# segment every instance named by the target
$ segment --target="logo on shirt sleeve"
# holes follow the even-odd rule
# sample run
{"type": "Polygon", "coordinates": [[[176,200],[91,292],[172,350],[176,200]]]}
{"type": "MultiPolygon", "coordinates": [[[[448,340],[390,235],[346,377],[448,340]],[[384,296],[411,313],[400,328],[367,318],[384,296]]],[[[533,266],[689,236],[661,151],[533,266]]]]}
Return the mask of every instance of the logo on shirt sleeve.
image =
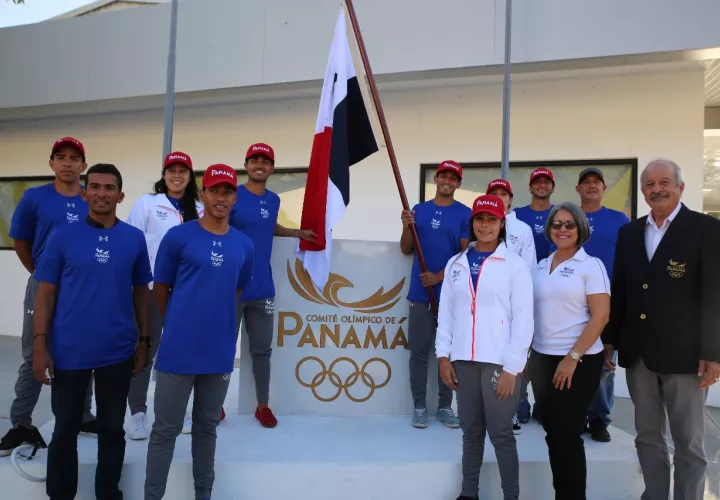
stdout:
{"type": "Polygon", "coordinates": [[[108,262],[110,258],[110,251],[108,250],[103,250],[97,247],[96,246],[95,256],[98,262],[102,264],[104,264],[108,262]]]}

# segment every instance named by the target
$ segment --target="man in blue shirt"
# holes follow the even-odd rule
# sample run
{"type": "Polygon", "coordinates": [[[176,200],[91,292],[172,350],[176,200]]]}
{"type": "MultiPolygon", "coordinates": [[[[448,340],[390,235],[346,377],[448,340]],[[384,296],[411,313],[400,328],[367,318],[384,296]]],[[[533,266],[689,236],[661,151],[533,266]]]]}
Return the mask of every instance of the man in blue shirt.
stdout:
{"type": "Polygon", "coordinates": [[[202,180],[205,211],[201,218],[171,228],[161,242],[155,264],[154,294],[160,313],[164,319],[164,329],[156,360],[155,417],[148,447],[144,500],[159,500],[163,498],[177,437],[181,432],[190,394],[194,390],[194,397],[191,434],[195,499],[209,500],[215,478],[214,465],[217,436],[216,432],[234,365],[237,338],[236,319],[236,305],[239,295],[252,284],[253,245],[249,238],[229,225],[228,220],[236,197],[237,179],[235,170],[223,163],[209,166],[202,180]]]}
{"type": "Polygon", "coordinates": [[[88,169],[87,188],[82,195],[89,206],[89,215],[81,222],[57,227],[48,239],[35,274],[39,286],[35,304],[33,372],[37,381],[51,385],[51,405],[56,421],[48,451],[46,492],[51,500],[70,500],[76,497],[78,477],[77,437],[80,432],[88,384],[93,376],[96,384],[98,447],[95,495],[98,500],[121,500],[119,487],[125,452],[124,423],[127,397],[132,376],[139,374],[146,365],[150,340],[149,331],[150,282],[152,277],[145,239],[141,231],[116,218],[116,207],[123,199],[121,175],[113,164],[98,164],[88,169]]]}
{"type": "Polygon", "coordinates": [[[280,197],[275,193],[267,189],[267,182],[275,168],[275,157],[273,148],[262,142],[250,146],[245,156],[244,167],[247,173],[247,182],[237,188],[237,198],[230,217],[230,225],[242,232],[252,240],[255,250],[252,284],[243,292],[242,301],[238,302],[236,319],[237,323],[236,330],[239,334],[241,320],[248,336],[257,401],[255,417],[263,427],[270,428],[277,426],[277,420],[268,406],[269,399],[270,363],[273,339],[275,292],[271,266],[271,256],[274,236],[301,238],[313,242],[316,236],[312,230],[288,229],[277,223],[280,206],[280,197]]]}
{"type": "Polygon", "coordinates": [[[545,224],[550,211],[553,207],[550,200],[551,196],[554,191],[555,184],[553,172],[548,169],[542,167],[534,170],[530,175],[529,188],[531,196],[531,201],[530,205],[516,208],[515,212],[518,219],[530,226],[533,231],[537,260],[539,262],[549,256],[550,252],[550,242],[545,238],[544,233],[545,224]]]}
{"type": "MultiPolygon", "coordinates": [[[[83,221],[89,211],[81,193],[81,175],[87,168],[84,145],[73,137],[65,137],[56,141],[52,146],[49,164],[56,176],[52,183],[29,189],[24,193],[13,214],[9,236],[14,239],[15,252],[23,265],[30,274],[26,288],[23,308],[22,351],[23,362],[19,370],[15,388],[16,396],[11,406],[10,417],[12,427],[0,442],[0,456],[6,456],[25,441],[32,440],[33,432],[38,430],[32,425],[32,415],[43,385],[35,379],[32,372],[33,354],[33,319],[34,305],[39,283],[34,276],[50,234],[55,228],[83,221]]],[[[92,383],[90,381],[81,433],[96,434],[96,422],[90,411],[92,383]]]]}
{"type": "MultiPolygon", "coordinates": [[[[403,227],[400,243],[401,251],[407,255],[414,254],[408,299],[410,303],[409,311],[408,340],[410,351],[410,379],[414,408],[412,426],[425,429],[428,425],[428,412],[426,402],[428,355],[434,344],[437,321],[431,307],[428,288],[432,289],[438,304],[445,267],[450,258],[468,245],[471,209],[454,199],[455,191],[460,187],[462,179],[462,166],[455,161],[444,161],[439,165],[434,178],[436,193],[434,199],[415,205],[411,212],[403,211],[401,216],[403,227]],[[410,229],[414,223],[428,271],[422,274],[410,229]]],[[[451,407],[452,391],[438,376],[439,398],[436,418],[451,429],[459,427],[459,421],[451,407]]]]}
{"type": "MultiPolygon", "coordinates": [[[[589,256],[596,257],[602,261],[605,267],[609,278],[612,278],[615,249],[620,228],[631,221],[625,213],[607,208],[602,206],[602,200],[606,187],[602,170],[592,167],[584,170],[580,173],[576,189],[581,201],[581,207],[587,216],[590,227],[591,236],[588,242],[583,247],[589,256]]],[[[599,388],[588,413],[588,430],[593,440],[600,442],[609,442],[611,438],[607,428],[611,421],[610,416],[614,401],[614,372],[604,365],[599,388]]]]}

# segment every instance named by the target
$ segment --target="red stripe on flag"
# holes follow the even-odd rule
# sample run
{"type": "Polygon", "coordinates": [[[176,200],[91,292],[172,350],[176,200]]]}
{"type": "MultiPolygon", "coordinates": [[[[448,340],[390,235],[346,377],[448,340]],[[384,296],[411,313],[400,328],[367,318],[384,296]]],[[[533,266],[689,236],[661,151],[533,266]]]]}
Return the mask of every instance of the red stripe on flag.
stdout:
{"type": "Polygon", "coordinates": [[[324,131],[314,136],[304,198],[301,222],[301,228],[313,230],[317,234],[316,243],[300,240],[300,251],[320,251],[326,248],[326,213],[332,139],[332,127],[325,127],[324,131]]]}

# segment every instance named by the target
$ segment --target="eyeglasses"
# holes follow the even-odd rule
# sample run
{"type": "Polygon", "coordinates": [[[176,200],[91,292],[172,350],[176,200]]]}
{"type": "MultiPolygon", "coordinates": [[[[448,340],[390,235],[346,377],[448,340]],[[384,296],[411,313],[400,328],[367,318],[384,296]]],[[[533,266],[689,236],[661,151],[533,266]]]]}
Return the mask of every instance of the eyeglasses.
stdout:
{"type": "Polygon", "coordinates": [[[577,223],[573,221],[566,221],[554,220],[551,224],[551,228],[554,230],[560,230],[564,227],[569,230],[573,230],[577,228],[577,223]]]}

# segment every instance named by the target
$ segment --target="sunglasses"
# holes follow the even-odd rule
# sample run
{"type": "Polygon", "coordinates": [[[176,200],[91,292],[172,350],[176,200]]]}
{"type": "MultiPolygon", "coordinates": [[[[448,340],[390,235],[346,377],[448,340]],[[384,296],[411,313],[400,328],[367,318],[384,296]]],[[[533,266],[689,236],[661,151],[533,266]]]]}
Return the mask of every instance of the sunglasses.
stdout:
{"type": "Polygon", "coordinates": [[[554,230],[560,230],[564,227],[569,230],[573,230],[577,228],[577,226],[576,222],[572,221],[566,221],[554,220],[551,224],[551,228],[554,230]]]}

